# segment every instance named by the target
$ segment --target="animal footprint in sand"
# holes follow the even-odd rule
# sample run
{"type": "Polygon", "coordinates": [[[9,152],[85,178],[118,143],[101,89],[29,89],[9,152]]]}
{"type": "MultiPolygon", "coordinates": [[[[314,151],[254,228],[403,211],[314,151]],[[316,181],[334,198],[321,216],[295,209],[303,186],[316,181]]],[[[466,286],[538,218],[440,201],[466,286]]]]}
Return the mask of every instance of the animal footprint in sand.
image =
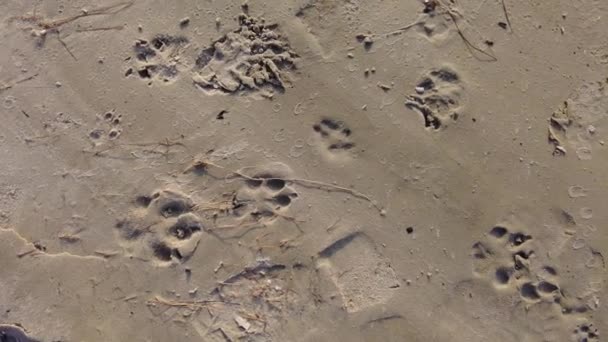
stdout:
{"type": "Polygon", "coordinates": [[[149,42],[146,40],[139,40],[134,44],[135,60],[135,68],[129,68],[125,75],[129,76],[135,72],[140,78],[149,82],[156,80],[162,81],[164,83],[169,83],[173,81],[178,77],[180,65],[180,52],[189,42],[187,38],[182,36],[173,36],[165,34],[158,34],[149,42]]]}
{"type": "Polygon", "coordinates": [[[266,23],[264,19],[241,14],[238,18],[238,28],[216,40],[210,46],[203,49],[198,56],[193,72],[194,83],[201,89],[210,94],[233,94],[240,93],[251,94],[255,92],[264,91],[263,96],[272,97],[273,92],[283,92],[290,83],[288,71],[296,69],[295,61],[298,56],[291,48],[288,42],[277,30],[278,25],[266,23]]]}
{"type": "Polygon", "coordinates": [[[388,260],[383,257],[377,250],[374,243],[370,237],[361,232],[353,232],[339,239],[328,246],[319,253],[318,267],[324,271],[334,283],[342,297],[343,302],[348,312],[358,312],[374,305],[385,303],[392,297],[396,288],[400,287],[397,277],[388,260]]]}
{"type": "Polygon", "coordinates": [[[575,298],[568,296],[566,291],[560,286],[559,276],[556,268],[542,262],[542,257],[537,255],[532,245],[532,236],[524,232],[511,232],[506,226],[496,226],[488,231],[486,242],[474,242],[472,249],[472,255],[474,259],[474,273],[493,282],[497,289],[517,289],[522,300],[531,303],[547,302],[559,305],[561,314],[569,314],[584,313],[589,311],[589,307],[575,298]]]}
{"type": "Polygon", "coordinates": [[[248,177],[244,179],[244,184],[234,191],[232,195],[230,210],[228,214],[220,216],[214,213],[214,220],[219,227],[242,227],[246,228],[248,227],[268,224],[280,217],[291,219],[287,214],[294,201],[298,198],[298,194],[292,187],[288,180],[291,176],[292,172],[290,168],[284,164],[280,163],[271,163],[266,165],[251,168],[247,171],[248,177]]]}
{"type": "Polygon", "coordinates": [[[89,133],[89,137],[92,143],[97,146],[102,144],[110,140],[118,139],[122,132],[121,123],[123,118],[121,114],[117,114],[115,110],[110,110],[101,115],[98,115],[97,119],[98,123],[97,127],[89,133]]]}
{"type": "Polygon", "coordinates": [[[408,96],[405,106],[410,109],[416,111],[421,114],[424,120],[424,124],[427,129],[438,130],[447,125],[449,121],[456,121],[459,117],[459,112],[462,108],[463,104],[463,88],[461,79],[458,73],[447,67],[443,67],[429,72],[415,85],[416,93],[408,96]]]}
{"type": "Polygon", "coordinates": [[[544,272],[540,272],[531,265],[531,258],[535,257],[535,252],[530,245],[533,236],[523,232],[511,232],[505,226],[495,226],[488,233],[488,238],[485,243],[477,242],[473,245],[472,255],[475,259],[474,268],[475,273],[492,279],[496,287],[514,287],[518,289],[522,299],[532,302],[537,302],[544,298],[554,300],[559,293],[559,288],[555,282],[557,273],[553,267],[544,267],[544,272]]]}
{"type": "Polygon", "coordinates": [[[314,124],[313,127],[314,134],[317,141],[317,146],[321,147],[323,151],[335,156],[350,152],[355,147],[355,143],[351,139],[352,131],[344,122],[335,120],[333,119],[325,118],[314,124]]]}
{"type": "Polygon", "coordinates": [[[562,104],[552,115],[549,121],[548,134],[548,140],[554,147],[553,155],[564,155],[571,146],[580,160],[588,160],[592,158],[592,144],[598,140],[606,114],[606,108],[608,108],[608,87],[605,81],[585,84],[575,91],[573,95],[562,104]]]}
{"type": "Polygon", "coordinates": [[[572,336],[571,341],[576,342],[595,342],[599,341],[599,333],[598,329],[593,326],[593,324],[581,324],[574,329],[572,336]]]}
{"type": "Polygon", "coordinates": [[[202,236],[203,226],[198,216],[193,213],[194,203],[185,195],[175,191],[167,190],[160,190],[149,196],[140,196],[135,199],[135,208],[131,211],[127,219],[119,221],[116,225],[116,229],[120,244],[131,254],[147,260],[153,260],[159,265],[169,265],[186,261],[194,254],[202,236]]]}

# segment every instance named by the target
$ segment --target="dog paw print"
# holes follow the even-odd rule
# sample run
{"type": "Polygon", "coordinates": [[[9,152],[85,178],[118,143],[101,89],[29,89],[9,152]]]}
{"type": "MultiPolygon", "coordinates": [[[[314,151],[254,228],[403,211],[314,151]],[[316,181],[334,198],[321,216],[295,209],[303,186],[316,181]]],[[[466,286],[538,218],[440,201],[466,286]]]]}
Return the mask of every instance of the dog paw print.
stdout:
{"type": "Polygon", "coordinates": [[[160,265],[167,265],[184,262],[192,256],[198,246],[204,229],[201,220],[193,211],[195,205],[191,199],[185,195],[175,191],[167,190],[160,190],[149,196],[145,195],[137,197],[134,202],[135,207],[130,213],[127,219],[119,221],[116,225],[117,235],[122,246],[130,253],[138,257],[148,260],[153,260],[160,265]]]}
{"type": "Polygon", "coordinates": [[[512,289],[518,292],[522,300],[529,303],[547,302],[558,305],[563,315],[576,314],[582,314],[589,311],[589,307],[579,299],[568,294],[560,285],[560,276],[556,268],[542,263],[532,247],[532,236],[524,232],[511,230],[504,226],[495,226],[488,231],[487,238],[483,241],[475,242],[472,247],[472,256],[474,260],[474,273],[486,279],[491,280],[496,288],[512,289]]]}
{"type": "Polygon", "coordinates": [[[476,242],[472,247],[472,255],[475,260],[474,265],[474,272],[492,281],[497,288],[506,287],[517,289],[522,299],[532,302],[540,301],[544,297],[550,298],[560,289],[549,279],[538,281],[533,269],[530,265],[531,259],[535,254],[534,250],[529,246],[532,236],[524,232],[512,232],[504,226],[495,226],[488,231],[486,240],[476,242]]]}
{"type": "Polygon", "coordinates": [[[214,224],[211,228],[216,235],[226,238],[234,237],[247,231],[271,224],[280,218],[293,222],[297,222],[290,214],[290,210],[294,203],[299,197],[293,186],[291,179],[292,170],[283,163],[272,163],[261,166],[250,168],[241,172],[245,176],[237,187],[225,192],[221,200],[214,200],[208,203],[197,204],[197,211],[205,214],[204,218],[214,224]]]}
{"type": "Polygon", "coordinates": [[[180,36],[173,36],[165,34],[159,34],[149,41],[140,39],[136,41],[133,48],[135,55],[135,66],[127,70],[125,76],[135,75],[142,79],[150,83],[155,80],[159,80],[163,83],[169,83],[177,79],[180,72],[180,54],[183,48],[187,45],[189,41],[186,37],[180,36]]]}
{"type": "Polygon", "coordinates": [[[447,67],[429,71],[417,84],[415,88],[416,93],[409,95],[404,106],[421,114],[424,120],[424,124],[427,129],[438,130],[446,125],[451,121],[456,121],[459,117],[459,113],[463,105],[463,88],[461,78],[459,74],[447,67]]]}
{"type": "Polygon", "coordinates": [[[577,342],[594,342],[599,341],[599,333],[598,329],[594,327],[592,323],[582,324],[577,326],[574,330],[572,334],[572,341],[577,342]]]}
{"type": "Polygon", "coordinates": [[[252,174],[251,178],[245,181],[245,185],[236,192],[235,199],[237,203],[241,204],[240,211],[241,216],[263,217],[274,218],[288,211],[293,201],[298,198],[298,193],[290,186],[288,178],[288,173],[283,170],[277,169],[273,170],[271,166],[271,168],[260,170],[252,174]]]}
{"type": "Polygon", "coordinates": [[[97,123],[96,128],[89,132],[89,137],[92,143],[97,146],[105,143],[109,141],[118,139],[122,133],[122,129],[121,125],[123,118],[122,114],[118,113],[117,114],[115,110],[111,110],[97,116],[97,123]]]}
{"type": "Polygon", "coordinates": [[[318,145],[325,151],[332,154],[339,154],[351,151],[355,147],[355,143],[351,140],[352,131],[344,122],[326,118],[314,124],[313,129],[318,145]]]}

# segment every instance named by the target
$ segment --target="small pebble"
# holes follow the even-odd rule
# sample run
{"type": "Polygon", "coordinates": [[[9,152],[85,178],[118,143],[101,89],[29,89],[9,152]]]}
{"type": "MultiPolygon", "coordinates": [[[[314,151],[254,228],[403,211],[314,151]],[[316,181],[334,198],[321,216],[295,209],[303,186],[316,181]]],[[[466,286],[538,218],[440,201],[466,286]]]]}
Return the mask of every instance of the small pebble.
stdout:
{"type": "Polygon", "coordinates": [[[419,94],[423,94],[425,90],[425,88],[423,87],[418,86],[416,87],[415,88],[416,92],[419,94]]]}
{"type": "Polygon", "coordinates": [[[58,81],[56,83],[55,81],[55,86],[58,88],[62,86],[62,83],[58,81]]]}
{"type": "Polygon", "coordinates": [[[389,91],[392,87],[388,85],[378,82],[377,85],[380,88],[384,91],[389,91]]]}
{"type": "Polygon", "coordinates": [[[350,53],[350,51],[347,55],[347,57],[353,59],[351,58],[355,58],[354,57],[353,53],[350,53]]]}
{"type": "Polygon", "coordinates": [[[183,28],[189,25],[190,21],[190,18],[188,17],[184,17],[186,18],[181,19],[179,23],[180,27],[183,28]]]}
{"type": "Polygon", "coordinates": [[[587,128],[587,129],[590,134],[594,134],[596,132],[596,128],[592,125],[589,125],[587,128]]]}

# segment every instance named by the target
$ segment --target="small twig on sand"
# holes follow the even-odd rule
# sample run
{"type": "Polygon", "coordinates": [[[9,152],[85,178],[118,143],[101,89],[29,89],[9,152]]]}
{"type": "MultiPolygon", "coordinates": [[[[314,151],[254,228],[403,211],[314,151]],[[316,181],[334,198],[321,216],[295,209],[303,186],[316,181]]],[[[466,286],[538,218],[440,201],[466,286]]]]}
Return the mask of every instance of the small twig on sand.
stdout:
{"type": "Polygon", "coordinates": [[[66,43],[62,40],[59,33],[57,33],[57,39],[62,45],[74,60],[76,61],[78,60],[74,54],[71,51],[68,47],[66,43]]]}
{"type": "Polygon", "coordinates": [[[209,161],[196,161],[183,171],[185,173],[195,170],[200,171],[205,169],[210,166],[219,169],[230,172],[231,174],[249,181],[281,180],[298,184],[307,187],[319,189],[325,189],[329,191],[343,192],[357,198],[362,199],[370,203],[379,213],[384,214],[385,210],[376,204],[376,202],[366,195],[354,189],[349,188],[336,185],[319,181],[297,178],[262,178],[252,177],[241,172],[233,170],[230,170],[222,166],[213,163],[209,161]]]}
{"type": "Polygon", "coordinates": [[[216,304],[233,305],[241,305],[238,303],[229,302],[218,300],[210,300],[188,301],[174,301],[157,296],[147,301],[148,304],[159,304],[176,307],[184,307],[194,309],[199,309],[207,306],[216,304]]]}
{"type": "Polygon", "coordinates": [[[35,74],[22,78],[7,84],[0,85],[0,93],[6,90],[10,89],[19,84],[33,79],[38,76],[38,73],[35,73],[35,74]]]}
{"type": "MultiPolygon", "coordinates": [[[[152,146],[152,149],[143,149],[144,152],[155,153],[164,156],[167,160],[172,147],[177,146],[185,148],[187,147],[182,143],[177,140],[173,141],[169,140],[167,137],[164,142],[162,141],[158,142],[138,143],[128,143],[114,144],[104,149],[98,151],[90,150],[83,150],[83,152],[92,154],[96,157],[106,157],[110,158],[112,157],[105,154],[119,147],[139,147],[143,148],[152,146]],[[159,147],[164,147],[164,152],[154,150],[159,147]]],[[[131,159],[138,159],[136,157],[131,159]]]]}
{"type": "Polygon", "coordinates": [[[508,13],[508,11],[506,5],[505,0],[501,0],[502,5],[504,14],[509,28],[512,33],[513,30],[508,13]]]}
{"type": "Polygon", "coordinates": [[[420,24],[421,22],[422,21],[418,20],[398,29],[385,33],[379,35],[382,37],[388,37],[398,35],[403,33],[413,27],[420,24]]]}
{"type": "Polygon", "coordinates": [[[208,229],[212,231],[217,230],[227,229],[242,228],[258,228],[265,227],[267,226],[263,223],[259,222],[254,222],[250,223],[244,223],[227,225],[223,225],[215,226],[211,228],[208,229]]]}
{"type": "Polygon", "coordinates": [[[333,230],[336,226],[341,220],[341,218],[338,218],[337,220],[326,228],[326,232],[328,232],[328,233],[333,230]]]}
{"type": "Polygon", "coordinates": [[[80,13],[72,16],[53,20],[46,19],[38,15],[22,16],[11,18],[14,19],[32,23],[41,29],[48,30],[56,30],[66,24],[85,17],[115,14],[120,12],[126,9],[132,5],[135,1],[128,1],[126,2],[120,2],[112,5],[100,7],[92,10],[84,10],[80,13]]]}
{"type": "Polygon", "coordinates": [[[399,314],[392,314],[390,315],[389,315],[373,319],[372,319],[365,323],[368,325],[389,320],[399,319],[403,319],[403,316],[399,314]]]}
{"type": "Polygon", "coordinates": [[[80,28],[76,29],[76,32],[86,32],[103,31],[116,30],[120,30],[124,29],[124,26],[120,25],[116,26],[103,27],[85,28],[80,28]]]}
{"type": "Polygon", "coordinates": [[[56,34],[58,40],[74,60],[78,60],[76,57],[71,51],[65,42],[60,38],[60,28],[64,25],[75,21],[81,18],[95,16],[115,14],[124,10],[131,6],[135,1],[128,1],[126,2],[120,2],[113,5],[105,6],[90,10],[84,9],[78,14],[63,18],[51,20],[39,15],[38,16],[34,10],[34,14],[14,17],[10,18],[10,21],[18,20],[22,22],[34,24],[34,28],[31,28],[33,35],[40,38],[39,45],[42,46],[48,34],[56,34]]]}
{"type": "MultiPolygon", "coordinates": [[[[418,25],[424,24],[425,20],[425,16],[432,15],[439,15],[445,12],[451,19],[455,27],[458,34],[470,51],[475,51],[489,57],[491,61],[497,61],[496,57],[473,44],[464,34],[458,22],[458,16],[454,13],[457,13],[450,6],[443,3],[439,0],[429,0],[426,4],[425,14],[417,20],[403,27],[386,33],[378,34],[372,34],[371,36],[382,38],[386,38],[404,33],[406,31],[418,25]],[[443,11],[439,12],[437,11],[441,8],[443,11]]],[[[508,25],[511,26],[505,3],[505,0],[501,0],[508,25]]],[[[477,58],[478,58],[474,53],[472,54],[477,58]]]]}
{"type": "MultiPolygon", "coordinates": [[[[497,61],[497,58],[491,54],[487,52],[476,46],[468,40],[468,39],[464,34],[458,24],[458,19],[451,9],[446,7],[446,12],[450,17],[456,28],[458,34],[461,38],[469,50],[473,50],[478,52],[490,58],[491,61],[497,61]]],[[[475,54],[472,55],[475,56],[475,54]]]]}

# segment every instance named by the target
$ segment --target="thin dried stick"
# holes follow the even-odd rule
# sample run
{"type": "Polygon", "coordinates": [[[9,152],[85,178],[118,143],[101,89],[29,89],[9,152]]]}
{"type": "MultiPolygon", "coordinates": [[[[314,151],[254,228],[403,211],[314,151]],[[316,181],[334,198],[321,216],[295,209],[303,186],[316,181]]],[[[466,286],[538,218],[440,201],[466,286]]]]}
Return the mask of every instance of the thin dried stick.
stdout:
{"type": "MultiPolygon", "coordinates": [[[[445,12],[449,15],[453,22],[458,34],[461,38],[469,50],[473,50],[478,52],[488,57],[493,61],[497,61],[497,58],[491,54],[485,51],[471,43],[461,30],[459,25],[458,24],[457,18],[455,14],[453,13],[451,9],[447,8],[447,12],[445,12]]],[[[473,56],[475,56],[474,53],[473,56]]]]}
{"type": "Polygon", "coordinates": [[[267,226],[263,223],[258,222],[255,222],[251,223],[243,223],[231,225],[226,225],[216,226],[212,228],[208,229],[211,230],[211,231],[225,229],[243,228],[247,228],[266,227],[267,226]]]}
{"type": "MultiPolygon", "coordinates": [[[[476,46],[472,43],[469,40],[464,34],[458,24],[457,19],[458,19],[454,12],[449,6],[444,4],[439,1],[435,1],[435,4],[441,8],[449,15],[453,22],[458,34],[465,44],[468,49],[476,51],[488,57],[493,61],[497,61],[497,58],[489,53],[476,46]]],[[[424,22],[424,21],[419,19],[403,27],[390,32],[385,33],[381,34],[374,34],[373,36],[386,38],[392,36],[401,34],[406,31],[424,22]]],[[[511,26],[510,22],[504,1],[502,0],[506,18],[510,28],[511,26]]]]}
{"type": "Polygon", "coordinates": [[[148,304],[160,304],[175,307],[183,307],[200,309],[209,305],[217,304],[234,305],[240,305],[240,303],[228,302],[217,300],[210,300],[188,301],[174,301],[170,300],[157,296],[152,299],[148,300],[148,304]]]}
{"type": "Polygon", "coordinates": [[[66,24],[84,17],[115,14],[130,7],[135,1],[129,1],[127,2],[120,2],[112,5],[100,7],[95,9],[83,11],[79,14],[63,18],[53,20],[49,20],[37,15],[15,17],[11,19],[17,19],[26,22],[32,22],[41,29],[50,30],[55,30],[66,24]]]}
{"type": "Polygon", "coordinates": [[[413,27],[420,24],[422,22],[419,20],[417,20],[405,26],[387,33],[379,34],[380,36],[387,37],[398,35],[403,33],[413,27]]]}
{"type": "Polygon", "coordinates": [[[213,163],[209,161],[196,161],[183,172],[186,173],[192,170],[199,170],[204,169],[209,166],[230,172],[232,174],[241,178],[252,181],[260,181],[276,179],[299,184],[306,187],[311,187],[319,189],[323,189],[324,188],[328,190],[346,193],[352,196],[366,201],[372,204],[372,206],[382,214],[384,214],[384,209],[377,205],[375,201],[368,196],[354,189],[349,188],[336,185],[319,181],[297,178],[260,178],[252,177],[241,172],[228,169],[222,166],[213,163]]]}
{"type": "Polygon", "coordinates": [[[68,47],[66,43],[62,40],[59,34],[58,32],[57,37],[57,39],[62,45],[65,49],[76,62],[78,60],[74,54],[71,51],[68,47]]]}
{"type": "Polygon", "coordinates": [[[0,88],[0,92],[10,89],[19,84],[33,79],[38,76],[38,72],[34,74],[29,76],[24,77],[13,82],[8,84],[1,85],[0,88]]]}
{"type": "Polygon", "coordinates": [[[504,15],[510,30],[513,31],[513,30],[508,13],[508,11],[506,5],[505,0],[501,0],[502,5],[503,9],[504,15]]]}
{"type": "Polygon", "coordinates": [[[88,28],[80,28],[76,29],[76,32],[88,32],[101,31],[116,30],[120,30],[124,29],[124,26],[123,25],[119,25],[117,26],[102,27],[88,28]]]}

